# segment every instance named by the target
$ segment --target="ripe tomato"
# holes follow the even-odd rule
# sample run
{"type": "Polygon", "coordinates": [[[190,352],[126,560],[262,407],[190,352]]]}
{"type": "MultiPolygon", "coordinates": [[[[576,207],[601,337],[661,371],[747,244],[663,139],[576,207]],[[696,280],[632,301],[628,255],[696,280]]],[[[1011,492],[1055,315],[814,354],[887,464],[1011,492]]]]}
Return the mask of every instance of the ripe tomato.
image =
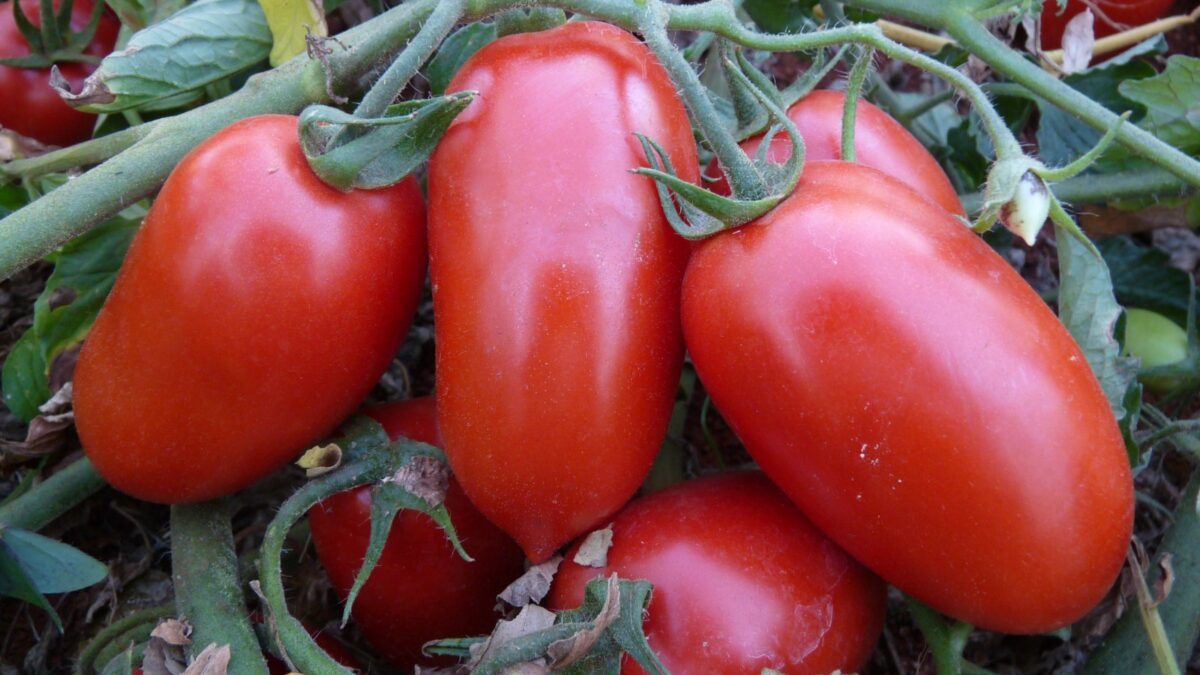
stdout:
{"type": "MultiPolygon", "coordinates": [[[[595,568],[572,562],[579,545],[570,551],[556,576],[548,604],[557,608],[577,607],[582,600],[587,581],[616,572],[623,578],[648,580],[655,585],[645,624],[649,643],[671,673],[758,673],[767,667],[794,675],[805,673],[857,672],[869,657],[882,630],[886,603],[886,586],[823,535],[760,472],[744,472],[689,481],[634,501],[616,516],[607,567],[595,568]]],[[[632,659],[625,658],[623,673],[644,672],[632,659]]]]}
{"type": "Polygon", "coordinates": [[[453,81],[449,90],[478,90],[481,96],[456,119],[432,157],[429,176],[431,265],[436,323],[439,418],[451,466],[474,505],[521,544],[532,562],[545,561],[557,548],[618,510],[638,488],[663,440],[683,358],[678,315],[680,282],[689,248],[666,224],[653,181],[629,173],[647,162],[634,131],[662,141],[688,180],[697,180],[695,147],[687,115],[665,71],[646,48],[629,34],[605,23],[579,22],[542,32],[509,36],[491,43],[471,57],[453,81]]]}
{"type": "MultiPolygon", "coordinates": [[[[885,112],[861,98],[856,109],[855,132],[856,161],[890,175],[931,199],[955,215],[966,215],[957,194],[945,173],[933,157],[907,129],[885,112]]],[[[818,89],[788,108],[788,117],[795,123],[805,142],[805,161],[841,159],[841,128],[845,97],[844,92],[818,89]]],[[[775,135],[768,151],[769,161],[782,164],[791,156],[791,144],[786,134],[775,135]]],[[[705,171],[708,176],[722,176],[713,186],[714,191],[724,195],[730,194],[730,189],[714,158],[705,171]]],[[[762,143],[762,136],[756,136],[742,143],[742,148],[752,157],[762,143]]]]}
{"type": "MultiPolygon", "coordinates": [[[[94,115],[77,111],[66,104],[49,84],[49,69],[31,69],[0,66],[0,115],[0,126],[51,145],[70,145],[89,138],[96,119],[94,115]]],[[[0,58],[22,57],[30,53],[28,44],[15,23],[10,2],[0,2],[0,58]]],[[[102,57],[112,51],[120,24],[107,12],[102,17],[91,44],[85,51],[87,55],[102,57]]],[[[58,64],[61,72],[76,91],[96,66],[91,63],[67,62],[58,64]]],[[[74,0],[70,28],[78,32],[87,25],[93,8],[93,0],[74,0]]],[[[35,25],[41,26],[38,0],[21,0],[21,7],[35,25]]]]}
{"type": "MultiPolygon", "coordinates": [[[[498,618],[492,610],[498,593],[524,572],[524,557],[520,548],[473,507],[455,481],[451,480],[445,503],[462,543],[475,562],[466,562],[455,552],[443,531],[426,515],[408,510],[397,515],[380,560],[353,605],[353,620],[371,644],[397,668],[411,672],[414,662],[439,662],[421,655],[421,645],[433,639],[489,633],[498,618]]],[[[362,487],[327,498],[308,512],[316,550],[339,595],[346,597],[362,564],[370,537],[370,488],[362,487]]],[[[401,435],[434,445],[440,445],[433,397],[378,406],[365,412],[380,421],[393,439],[401,435]]]]}
{"type": "MultiPolygon", "coordinates": [[[[1175,3],[1175,0],[1089,0],[1092,5],[1103,13],[1103,17],[1094,10],[1094,33],[1097,38],[1114,34],[1130,27],[1142,25],[1163,17],[1175,3]]],[[[1041,42],[1043,50],[1061,49],[1063,35],[1067,24],[1073,17],[1083,12],[1087,5],[1079,0],[1069,0],[1065,10],[1060,15],[1057,0],[1045,0],[1041,16],[1041,42]]]]}
{"type": "Polygon", "coordinates": [[[266,475],[330,431],[356,407],[387,366],[405,333],[421,291],[425,268],[424,202],[414,179],[388,189],[343,194],[321,182],[309,168],[299,148],[296,117],[262,116],[235,123],[196,148],[171,173],[132,245],[113,290],[84,345],[75,376],[75,412],[80,439],[99,472],[117,488],[140,499],[168,503],[202,501],[235,491],[266,475]]]}
{"type": "Polygon", "coordinates": [[[1025,634],[1056,629],[1082,616],[1105,595],[1121,566],[1132,528],[1133,490],[1125,448],[1108,404],[1079,347],[1035,292],[990,247],[933,203],[878,171],[850,162],[809,163],[794,195],[753,224],[708,239],[691,258],[685,279],[682,313],[687,344],[700,377],[718,407],[762,468],[826,534],[885,580],[944,613],[992,630],[1025,634]]]}

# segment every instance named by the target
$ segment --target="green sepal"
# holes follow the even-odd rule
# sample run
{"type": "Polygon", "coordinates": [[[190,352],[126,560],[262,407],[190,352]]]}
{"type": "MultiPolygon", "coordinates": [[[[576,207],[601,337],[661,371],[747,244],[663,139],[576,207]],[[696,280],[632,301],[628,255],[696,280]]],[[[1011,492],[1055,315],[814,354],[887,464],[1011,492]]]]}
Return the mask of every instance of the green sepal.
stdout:
{"type": "Polygon", "coordinates": [[[439,47],[436,53],[426,66],[425,73],[431,93],[435,95],[442,95],[453,77],[470,56],[487,44],[495,40],[497,36],[496,24],[490,22],[475,22],[463,26],[446,38],[439,47]]]}
{"type": "MultiPolygon", "coordinates": [[[[342,618],[342,627],[348,623],[353,605],[359,593],[377,564],[384,549],[395,518],[401,510],[408,509],[418,511],[427,515],[443,529],[457,553],[468,562],[474,561],[463,548],[451,521],[449,513],[444,504],[433,505],[394,482],[382,482],[371,486],[371,527],[369,541],[362,566],[358,572],[346,600],[342,618]]],[[[440,450],[437,454],[421,452],[425,449],[437,450],[426,444],[411,442],[416,456],[432,457],[444,463],[440,450]]]]}
{"type": "Polygon", "coordinates": [[[673,229],[681,236],[690,240],[702,239],[721,231],[753,221],[773,208],[793,191],[800,178],[805,153],[803,140],[797,128],[778,104],[779,94],[772,86],[765,92],[758,85],[766,80],[753,80],[740,70],[751,65],[743,59],[736,65],[731,59],[725,62],[726,72],[744,88],[755,95],[777,125],[787,132],[794,151],[783,165],[767,160],[768,148],[778,128],[773,127],[762,141],[753,163],[767,187],[768,195],[760,199],[746,200],[723,197],[679,178],[665,149],[653,140],[638,134],[650,168],[638,168],[633,172],[654,178],[664,213],[673,229]],[[683,216],[676,210],[675,197],[683,216]]]}
{"type": "Polygon", "coordinates": [[[119,112],[131,109],[154,110],[169,102],[176,105],[183,94],[192,93],[196,99],[202,96],[204,87],[244,71],[267,60],[273,44],[273,38],[262,9],[255,0],[198,0],[164,20],[134,34],[124,49],[106,56],[98,68],[86,79],[80,92],[73,92],[61,77],[52,81],[60,96],[71,106],[89,112],[119,112]]]}
{"type": "Polygon", "coordinates": [[[104,564],[73,547],[41,535],[17,528],[0,528],[0,594],[21,599],[47,611],[58,629],[62,630],[61,622],[46,598],[45,594],[70,592],[99,583],[108,575],[108,569],[104,564]]]}
{"type": "Polygon", "coordinates": [[[358,188],[382,188],[397,183],[426,161],[456,116],[470,104],[477,92],[463,91],[430,99],[404,102],[390,107],[383,118],[363,118],[326,106],[310,106],[300,116],[301,145],[312,169],[324,182],[343,192],[358,188]]]}
{"type": "Polygon", "coordinates": [[[496,18],[495,26],[498,38],[515,34],[537,32],[551,29],[566,23],[567,18],[564,10],[553,8],[533,8],[529,9],[513,9],[500,13],[496,18]]]}

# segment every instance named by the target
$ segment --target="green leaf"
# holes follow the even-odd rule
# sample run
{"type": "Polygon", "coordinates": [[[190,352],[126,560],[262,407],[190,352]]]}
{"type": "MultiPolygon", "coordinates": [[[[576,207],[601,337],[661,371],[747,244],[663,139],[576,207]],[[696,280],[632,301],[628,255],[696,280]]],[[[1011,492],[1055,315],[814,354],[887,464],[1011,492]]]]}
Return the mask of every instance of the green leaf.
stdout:
{"type": "Polygon", "coordinates": [[[48,601],[29,578],[25,570],[12,550],[4,540],[0,538],[0,596],[5,596],[17,598],[40,608],[47,612],[61,633],[62,627],[61,620],[48,601]]]}
{"type": "Polygon", "coordinates": [[[154,109],[156,104],[170,100],[172,105],[178,105],[180,94],[193,91],[198,99],[203,87],[236,74],[266,60],[272,48],[273,38],[262,8],[253,0],[198,0],[164,21],[136,33],[124,49],[105,57],[99,67],[87,80],[80,93],[60,92],[72,106],[90,112],[117,112],[134,108],[154,109]]]}
{"type": "Polygon", "coordinates": [[[0,185],[0,218],[4,217],[25,205],[28,201],[27,193],[18,184],[9,184],[5,185],[0,185]]]}
{"type": "Polygon", "coordinates": [[[1141,414],[1143,388],[1141,384],[1135,381],[1129,388],[1122,404],[1127,414],[1119,421],[1119,427],[1124,441],[1131,466],[1136,468],[1141,466],[1144,460],[1141,447],[1136,437],[1137,429],[1141,414]]]}
{"type": "Polygon", "coordinates": [[[1177,55],[1169,58],[1165,69],[1160,75],[1146,79],[1121,82],[1118,88],[1123,96],[1145,106],[1147,110],[1146,116],[1138,124],[1159,138],[1189,154],[1200,152],[1200,58],[1177,55]]]}
{"type": "Polygon", "coordinates": [[[475,22],[462,27],[447,37],[426,67],[426,74],[432,95],[443,95],[453,77],[470,56],[487,44],[495,40],[497,36],[496,25],[490,22],[475,22]]]}
{"type": "Polygon", "coordinates": [[[31,328],[12,347],[5,361],[0,379],[5,404],[14,415],[27,422],[31,420],[39,414],[38,407],[48,400],[53,394],[49,390],[46,371],[48,367],[41,355],[41,350],[35,335],[31,328]]]}
{"type": "Polygon", "coordinates": [[[25,571],[26,577],[39,592],[46,594],[70,592],[91,586],[105,579],[108,573],[107,567],[99,561],[71,546],[36,533],[16,528],[5,528],[0,533],[0,539],[25,571]]]}
{"type": "Polygon", "coordinates": [[[270,53],[269,61],[272,66],[277,66],[307,51],[306,36],[326,37],[328,32],[323,5],[319,0],[258,0],[264,14],[273,37],[273,46],[270,53]]]}
{"type": "Polygon", "coordinates": [[[1060,270],[1059,317],[1081,348],[1101,385],[1116,418],[1121,421],[1125,416],[1124,399],[1137,374],[1136,359],[1120,356],[1120,347],[1114,333],[1115,327],[1122,311],[1113,294],[1113,284],[1103,259],[1097,256],[1067,231],[1055,225],[1060,270]]]}
{"type": "Polygon", "coordinates": [[[1109,268],[1116,298],[1124,306],[1151,310],[1168,317],[1181,326],[1187,326],[1188,308],[1192,285],[1187,273],[1170,265],[1168,255],[1158,248],[1138,246],[1129,237],[1109,237],[1096,243],[1109,268]]]}
{"type": "Polygon", "coordinates": [[[755,23],[766,31],[776,33],[795,32],[806,26],[812,16],[812,7],[815,3],[810,1],[792,0],[745,0],[742,7],[755,23]]]}

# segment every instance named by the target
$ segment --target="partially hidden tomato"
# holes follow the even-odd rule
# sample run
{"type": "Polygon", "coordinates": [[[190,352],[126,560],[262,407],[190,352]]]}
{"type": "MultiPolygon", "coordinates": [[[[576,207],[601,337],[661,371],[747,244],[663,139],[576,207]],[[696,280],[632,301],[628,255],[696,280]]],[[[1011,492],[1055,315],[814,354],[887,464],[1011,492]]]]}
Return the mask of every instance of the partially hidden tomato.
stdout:
{"type": "Polygon", "coordinates": [[[1043,50],[1061,49],[1063,36],[1068,22],[1091,5],[1093,9],[1094,20],[1093,24],[1095,37],[1099,38],[1114,34],[1131,27],[1142,25],[1163,17],[1175,3],[1175,0],[1090,0],[1086,3],[1079,0],[1068,0],[1064,11],[1059,13],[1058,0],[1045,0],[1041,16],[1041,43],[1043,50]]]}
{"type": "MultiPolygon", "coordinates": [[[[47,144],[65,146],[90,138],[96,119],[95,115],[78,111],[67,105],[49,83],[49,69],[35,69],[0,66],[0,126],[47,144]]],[[[24,57],[30,54],[29,46],[15,22],[10,1],[0,3],[0,58],[24,57]]],[[[92,42],[83,52],[88,56],[103,57],[113,49],[120,23],[106,12],[101,18],[92,42]]],[[[71,84],[73,90],[78,90],[88,75],[95,70],[96,65],[82,62],[65,62],[58,64],[59,71],[71,84]]],[[[69,28],[79,32],[88,24],[93,6],[92,0],[74,0],[69,28]]],[[[21,0],[21,8],[36,26],[41,26],[39,0],[21,0]]]]}
{"type": "Polygon", "coordinates": [[[1105,595],[1121,567],[1132,529],[1133,489],[1125,448],[1109,405],[1078,346],[1038,295],[978,237],[935,204],[879,171],[846,162],[812,162],[791,197],[753,224],[708,239],[692,257],[685,279],[682,312],[686,342],[700,377],[715,404],[768,476],[835,542],[890,583],[946,614],[991,630],[1031,634],[1059,628],[1081,617],[1105,595]]]}
{"type": "Polygon", "coordinates": [[[577,22],[543,32],[508,36],[487,45],[468,60],[448,89],[480,91],[480,95],[453,123],[432,157],[429,177],[431,266],[436,334],[439,420],[451,466],[472,502],[491,520],[516,539],[533,562],[545,561],[557,548],[618,510],[640,485],[665,435],[683,355],[678,315],[680,283],[689,247],[668,228],[653,182],[629,172],[647,162],[634,131],[653,137],[666,147],[687,180],[697,181],[695,145],[686,113],[667,74],[644,45],[624,31],[603,23],[577,22]]]}
{"type": "Polygon", "coordinates": [[[238,490],[271,472],[329,432],[358,405],[388,365],[407,330],[422,287],[426,263],[424,207],[418,184],[410,178],[389,189],[342,193],[324,184],[311,172],[299,146],[295,116],[262,116],[235,123],[197,147],[173,170],[133,242],[113,290],[83,346],[74,382],[75,415],[81,442],[98,471],[117,489],[144,500],[171,503],[203,501],[238,490]]]}
{"type": "MultiPolygon", "coordinates": [[[[952,214],[966,216],[955,189],[937,161],[914,136],[889,114],[861,98],[856,107],[855,132],[855,146],[856,162],[882,171],[936,202],[952,214]]],[[[818,90],[810,93],[788,109],[788,117],[794,122],[804,141],[806,161],[841,159],[841,134],[845,95],[842,91],[818,90]]],[[[787,134],[780,132],[773,139],[767,154],[770,161],[782,164],[791,156],[791,144],[787,134]]],[[[729,185],[714,160],[705,171],[708,176],[721,176],[713,186],[714,191],[728,196],[730,190],[729,185]]],[[[762,136],[756,136],[742,143],[742,148],[752,157],[761,144],[762,136]]]]}
{"type": "MultiPolygon", "coordinates": [[[[580,545],[569,551],[555,578],[548,602],[552,608],[573,608],[581,603],[588,580],[617,573],[621,578],[648,580],[655,586],[644,624],[648,641],[669,672],[741,675],[769,668],[792,675],[858,671],[868,659],[884,625],[886,586],[818,531],[788,499],[759,472],[743,472],[693,480],[636,500],[619,512],[612,524],[612,543],[604,568],[586,566],[572,561],[580,545]]],[[[626,656],[622,673],[642,673],[640,666],[626,656]]]]}
{"type": "MultiPolygon", "coordinates": [[[[352,607],[353,619],[371,645],[397,668],[410,670],[417,661],[425,665],[450,662],[421,656],[421,646],[432,639],[488,634],[498,618],[493,611],[497,595],[524,571],[524,556],[519,546],[477,512],[452,478],[445,503],[462,544],[474,562],[464,561],[454,550],[444,532],[425,514],[404,510],[396,516],[382,555],[352,607]]],[[[309,521],[316,550],[338,594],[346,597],[363,562],[370,535],[370,488],[362,487],[327,498],[309,511],[309,521]]],[[[423,398],[369,408],[365,412],[381,422],[392,439],[402,436],[439,446],[434,398],[423,398]]]]}

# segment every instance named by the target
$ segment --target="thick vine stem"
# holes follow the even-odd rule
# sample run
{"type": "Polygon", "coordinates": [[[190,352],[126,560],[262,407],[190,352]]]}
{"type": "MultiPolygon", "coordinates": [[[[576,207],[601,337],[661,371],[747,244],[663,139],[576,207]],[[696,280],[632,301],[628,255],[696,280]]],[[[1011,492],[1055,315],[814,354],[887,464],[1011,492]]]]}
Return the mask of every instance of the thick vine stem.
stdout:
{"type": "Polygon", "coordinates": [[[16,499],[0,508],[0,525],[32,531],[37,531],[104,487],[106,483],[87,458],[81,458],[69,466],[43,481],[16,499]]]}
{"type": "Polygon", "coordinates": [[[234,548],[231,524],[232,503],[228,497],[209,502],[171,506],[172,572],[178,615],[192,625],[190,653],[193,658],[211,644],[228,645],[231,653],[228,671],[229,675],[266,675],[268,671],[257,639],[251,626],[238,573],[238,562],[234,548]]]}
{"type": "Polygon", "coordinates": [[[100,163],[125,150],[145,138],[160,121],[157,120],[129,128],[75,145],[51,151],[35,157],[17,159],[0,165],[0,184],[12,179],[35,178],[47,174],[100,163]]]}

